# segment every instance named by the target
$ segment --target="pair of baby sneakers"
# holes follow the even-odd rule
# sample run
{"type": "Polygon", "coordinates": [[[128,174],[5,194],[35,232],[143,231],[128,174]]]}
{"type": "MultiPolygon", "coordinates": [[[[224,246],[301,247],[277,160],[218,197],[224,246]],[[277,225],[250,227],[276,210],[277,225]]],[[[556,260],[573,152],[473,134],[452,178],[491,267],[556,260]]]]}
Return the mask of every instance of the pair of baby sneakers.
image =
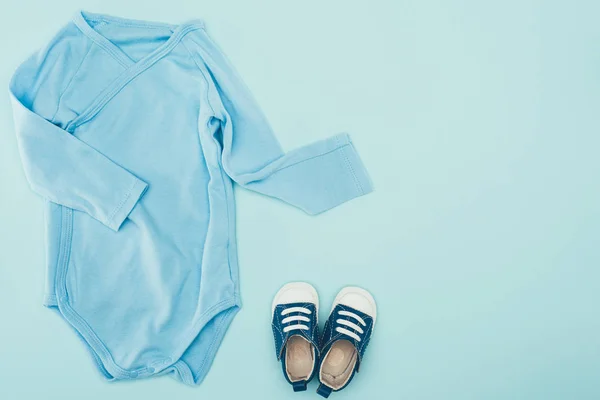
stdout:
{"type": "Polygon", "coordinates": [[[293,387],[294,392],[307,390],[307,383],[317,374],[320,384],[316,392],[327,398],[332,391],[339,391],[347,386],[359,370],[360,364],[372,334],[376,317],[376,304],[371,294],[360,287],[344,287],[336,297],[320,338],[318,336],[318,318],[319,298],[314,286],[304,282],[293,282],[285,285],[276,294],[272,304],[272,326],[277,357],[281,362],[284,376],[293,387]]]}

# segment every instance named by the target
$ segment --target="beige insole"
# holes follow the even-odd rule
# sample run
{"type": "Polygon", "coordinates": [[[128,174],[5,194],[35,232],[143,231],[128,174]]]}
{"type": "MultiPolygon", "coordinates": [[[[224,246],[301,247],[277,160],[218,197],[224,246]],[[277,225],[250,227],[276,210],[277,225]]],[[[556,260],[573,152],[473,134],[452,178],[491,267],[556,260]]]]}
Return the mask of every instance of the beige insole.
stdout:
{"type": "Polygon", "coordinates": [[[295,335],[290,337],[286,346],[286,367],[288,376],[292,382],[308,379],[312,372],[314,364],[314,350],[312,344],[302,337],[303,336],[295,335]]]}
{"type": "Polygon", "coordinates": [[[357,358],[357,352],[352,343],[347,340],[339,340],[332,346],[326,355],[321,366],[320,377],[322,382],[333,389],[336,390],[344,386],[348,380],[355,366],[357,358]]]}

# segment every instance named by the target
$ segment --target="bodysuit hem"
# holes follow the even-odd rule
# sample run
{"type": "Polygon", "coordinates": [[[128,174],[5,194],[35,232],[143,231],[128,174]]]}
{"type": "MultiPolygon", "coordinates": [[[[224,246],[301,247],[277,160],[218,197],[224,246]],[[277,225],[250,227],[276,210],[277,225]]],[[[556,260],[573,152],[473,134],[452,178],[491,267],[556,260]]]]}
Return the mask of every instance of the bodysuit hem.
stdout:
{"type": "Polygon", "coordinates": [[[145,367],[132,370],[127,370],[117,365],[106,346],[86,322],[68,303],[68,295],[66,287],[66,275],[70,256],[72,233],[72,226],[73,210],[67,207],[61,206],[61,221],[58,232],[60,239],[58,261],[55,282],[55,295],[46,295],[46,300],[57,300],[48,302],[47,306],[56,307],[62,317],[77,333],[91,351],[96,364],[103,376],[110,380],[122,380],[142,378],[160,374],[168,370],[172,371],[180,365],[183,354],[201,332],[205,325],[222,312],[227,312],[227,317],[220,324],[203,361],[199,369],[195,372],[191,371],[192,379],[186,379],[185,375],[180,375],[180,379],[185,383],[192,385],[200,383],[211,364],[223,335],[234,316],[241,307],[241,303],[237,289],[232,297],[221,301],[208,308],[196,321],[186,344],[181,350],[181,354],[177,354],[167,363],[162,360],[152,363],[145,367]]]}
{"type": "Polygon", "coordinates": [[[185,384],[192,386],[200,385],[207,374],[210,368],[226,332],[228,327],[239,310],[240,310],[241,306],[239,303],[234,306],[230,307],[224,311],[226,313],[224,319],[220,322],[216,332],[214,335],[210,345],[206,352],[205,356],[200,365],[196,370],[192,370],[187,363],[186,363],[180,358],[172,367],[178,371],[179,379],[185,384]]]}

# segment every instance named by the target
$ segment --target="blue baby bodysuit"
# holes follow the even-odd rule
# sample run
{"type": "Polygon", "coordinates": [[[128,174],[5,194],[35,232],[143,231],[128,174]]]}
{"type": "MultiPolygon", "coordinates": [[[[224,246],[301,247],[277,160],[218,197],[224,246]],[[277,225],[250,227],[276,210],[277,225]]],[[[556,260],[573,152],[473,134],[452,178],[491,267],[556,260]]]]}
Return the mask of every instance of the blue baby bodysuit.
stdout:
{"type": "Polygon", "coordinates": [[[230,322],[240,306],[234,218],[233,182],[251,190],[282,200],[313,215],[372,191],[372,185],[349,137],[345,133],[284,154],[247,87],[199,21],[174,26],[80,12],[47,45],[18,68],[10,84],[18,142],[25,173],[32,189],[46,199],[47,259],[45,305],[56,309],[86,343],[97,365],[107,379],[122,380],[169,374],[190,385],[202,381],[230,322]]]}

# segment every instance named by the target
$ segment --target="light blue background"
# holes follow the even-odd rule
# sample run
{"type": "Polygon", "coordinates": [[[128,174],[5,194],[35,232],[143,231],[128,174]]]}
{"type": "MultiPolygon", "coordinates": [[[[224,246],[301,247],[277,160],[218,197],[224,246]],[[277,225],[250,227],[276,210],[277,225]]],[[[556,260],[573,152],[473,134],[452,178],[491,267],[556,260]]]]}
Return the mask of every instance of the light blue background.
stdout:
{"type": "Polygon", "coordinates": [[[270,325],[270,300],[281,284],[291,280],[309,280],[320,292],[323,320],[336,293],[343,285],[358,284],[372,291],[379,303],[378,325],[361,371],[349,388],[330,397],[335,400],[364,399],[600,399],[600,252],[598,244],[600,231],[600,44],[599,3],[595,1],[430,1],[153,1],[141,0],[75,1],[19,0],[0,4],[0,83],[4,88],[17,65],[49,39],[79,9],[133,18],[177,22],[201,17],[254,92],[285,147],[289,149],[348,130],[376,185],[376,192],[317,217],[309,217],[284,204],[237,189],[239,259],[244,307],[235,319],[204,383],[192,389],[167,378],[115,384],[102,381],[83,346],[64,322],[42,306],[44,252],[42,200],[30,191],[20,164],[7,93],[0,100],[0,399],[38,399],[317,399],[315,381],[306,393],[294,394],[282,376],[274,354],[270,325]]]}

